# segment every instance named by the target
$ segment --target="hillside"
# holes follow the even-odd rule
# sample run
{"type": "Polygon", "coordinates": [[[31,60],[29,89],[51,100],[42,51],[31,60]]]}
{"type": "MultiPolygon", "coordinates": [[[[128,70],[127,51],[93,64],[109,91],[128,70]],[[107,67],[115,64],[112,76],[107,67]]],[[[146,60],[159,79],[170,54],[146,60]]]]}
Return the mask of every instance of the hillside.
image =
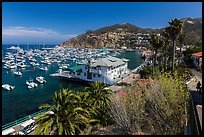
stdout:
{"type": "MultiPolygon", "coordinates": [[[[78,36],[62,43],[62,46],[76,47],[81,48],[87,47],[88,48],[98,48],[103,47],[118,48],[124,45],[128,47],[130,47],[135,43],[130,41],[131,40],[133,36],[135,39],[135,34],[138,33],[150,33],[148,34],[154,33],[161,34],[163,30],[163,28],[159,29],[146,28],[142,28],[128,23],[125,23],[121,24],[117,24],[110,26],[104,27],[97,30],[90,30],[85,33],[78,36]]],[[[187,38],[185,42],[187,44],[191,44],[202,45],[202,18],[183,18],[184,22],[184,33],[186,34],[186,38],[187,38]]]]}
{"type": "Polygon", "coordinates": [[[202,46],[202,18],[186,18],[182,20],[186,20],[184,22],[184,32],[186,35],[187,36],[186,41],[187,44],[194,44],[202,46]]]}

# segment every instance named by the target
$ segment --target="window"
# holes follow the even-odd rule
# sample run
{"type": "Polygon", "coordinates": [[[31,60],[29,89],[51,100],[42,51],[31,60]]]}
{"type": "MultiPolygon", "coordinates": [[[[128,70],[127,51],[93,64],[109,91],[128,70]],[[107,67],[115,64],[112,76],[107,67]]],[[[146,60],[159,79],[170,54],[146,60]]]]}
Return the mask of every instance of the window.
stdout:
{"type": "Polygon", "coordinates": [[[87,66],[85,66],[85,69],[87,69],[87,66]]]}
{"type": "Polygon", "coordinates": [[[93,77],[95,77],[95,74],[93,74],[93,77]]]}
{"type": "Polygon", "coordinates": [[[100,77],[100,74],[98,74],[98,77],[100,77]]]}
{"type": "Polygon", "coordinates": [[[86,73],[84,73],[84,76],[86,76],[86,73]]]}

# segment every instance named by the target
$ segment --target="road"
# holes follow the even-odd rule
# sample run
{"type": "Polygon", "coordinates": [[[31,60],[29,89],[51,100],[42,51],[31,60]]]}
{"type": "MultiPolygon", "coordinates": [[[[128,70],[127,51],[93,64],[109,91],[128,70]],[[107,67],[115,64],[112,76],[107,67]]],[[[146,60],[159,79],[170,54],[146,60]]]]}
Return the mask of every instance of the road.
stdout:
{"type": "Polygon", "coordinates": [[[193,106],[197,108],[196,109],[198,116],[199,121],[201,129],[202,129],[202,93],[197,92],[196,87],[198,80],[202,83],[202,73],[199,72],[193,69],[191,69],[192,72],[195,76],[197,78],[188,83],[188,86],[187,84],[190,93],[191,95],[195,106],[193,106]]]}
{"type": "Polygon", "coordinates": [[[190,69],[191,71],[201,83],[202,85],[202,73],[194,69],[190,69]]]}

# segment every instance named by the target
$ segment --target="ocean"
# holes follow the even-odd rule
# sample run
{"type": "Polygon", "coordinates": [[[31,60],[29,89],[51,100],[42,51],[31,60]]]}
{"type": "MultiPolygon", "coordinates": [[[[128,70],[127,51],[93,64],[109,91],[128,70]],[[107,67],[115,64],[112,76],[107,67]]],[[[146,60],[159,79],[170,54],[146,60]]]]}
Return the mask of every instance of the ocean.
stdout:
{"type": "MultiPolygon", "coordinates": [[[[51,96],[53,96],[55,92],[60,90],[64,88],[68,88],[73,91],[83,90],[82,89],[87,85],[80,83],[68,81],[64,79],[59,79],[55,77],[50,77],[50,74],[54,73],[58,70],[58,66],[56,65],[49,65],[48,67],[48,71],[41,71],[35,67],[27,68],[24,70],[22,70],[23,76],[19,77],[20,76],[14,76],[13,71],[15,70],[9,70],[3,69],[3,62],[2,65],[2,84],[6,84],[15,85],[15,89],[11,91],[7,91],[2,89],[2,125],[23,117],[33,113],[37,111],[39,111],[39,106],[42,104],[47,104],[45,103],[51,104],[51,96]],[[35,78],[38,76],[43,76],[47,82],[46,83],[42,85],[38,85],[38,87],[33,89],[27,89],[27,87],[25,83],[29,78],[32,78],[35,82],[35,78]],[[33,72],[27,71],[31,69],[34,70],[33,72]]],[[[128,64],[128,68],[132,70],[133,69],[134,69],[138,66],[143,63],[143,60],[142,60],[137,52],[121,52],[121,53],[116,56],[116,57],[121,58],[125,58],[130,60],[128,64]]],[[[17,45],[21,48],[26,49],[24,50],[33,49],[37,49],[53,47],[56,45],[17,45]]],[[[6,51],[6,48],[11,47],[11,45],[2,45],[2,50],[4,55],[6,51]]]]}

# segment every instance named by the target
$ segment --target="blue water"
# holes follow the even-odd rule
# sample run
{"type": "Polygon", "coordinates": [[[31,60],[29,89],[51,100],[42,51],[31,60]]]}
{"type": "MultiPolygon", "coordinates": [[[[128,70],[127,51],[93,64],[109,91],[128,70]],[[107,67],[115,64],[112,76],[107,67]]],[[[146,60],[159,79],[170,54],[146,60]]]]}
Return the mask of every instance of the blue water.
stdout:
{"type": "MultiPolygon", "coordinates": [[[[61,80],[55,77],[50,77],[50,74],[55,73],[58,69],[57,65],[49,65],[48,67],[48,71],[41,71],[35,67],[27,68],[24,70],[22,70],[23,76],[19,77],[18,76],[14,76],[13,71],[14,70],[10,70],[2,69],[2,84],[8,84],[15,85],[15,87],[13,91],[8,91],[2,90],[2,124],[6,124],[7,123],[35,112],[39,110],[38,108],[41,104],[50,103],[51,103],[51,98],[49,97],[53,96],[55,91],[58,91],[63,88],[68,88],[74,91],[81,90],[87,85],[75,82],[71,82],[66,80],[61,80]],[[25,83],[29,78],[32,78],[35,82],[35,78],[38,76],[43,76],[47,82],[43,85],[38,85],[38,87],[33,89],[27,89],[27,87],[25,83]],[[26,71],[33,68],[34,72],[26,71]]],[[[122,58],[126,58],[130,60],[129,65],[129,69],[133,69],[143,63],[143,62],[139,56],[136,52],[124,52],[118,55],[117,56],[117,57],[122,58]]],[[[19,47],[24,49],[27,50],[32,48],[33,49],[38,49],[52,47],[56,45],[19,45],[19,47]]],[[[5,53],[6,48],[11,47],[11,45],[3,45],[1,50],[5,53]]],[[[3,65],[2,63],[2,67],[3,69],[3,65]]]]}

